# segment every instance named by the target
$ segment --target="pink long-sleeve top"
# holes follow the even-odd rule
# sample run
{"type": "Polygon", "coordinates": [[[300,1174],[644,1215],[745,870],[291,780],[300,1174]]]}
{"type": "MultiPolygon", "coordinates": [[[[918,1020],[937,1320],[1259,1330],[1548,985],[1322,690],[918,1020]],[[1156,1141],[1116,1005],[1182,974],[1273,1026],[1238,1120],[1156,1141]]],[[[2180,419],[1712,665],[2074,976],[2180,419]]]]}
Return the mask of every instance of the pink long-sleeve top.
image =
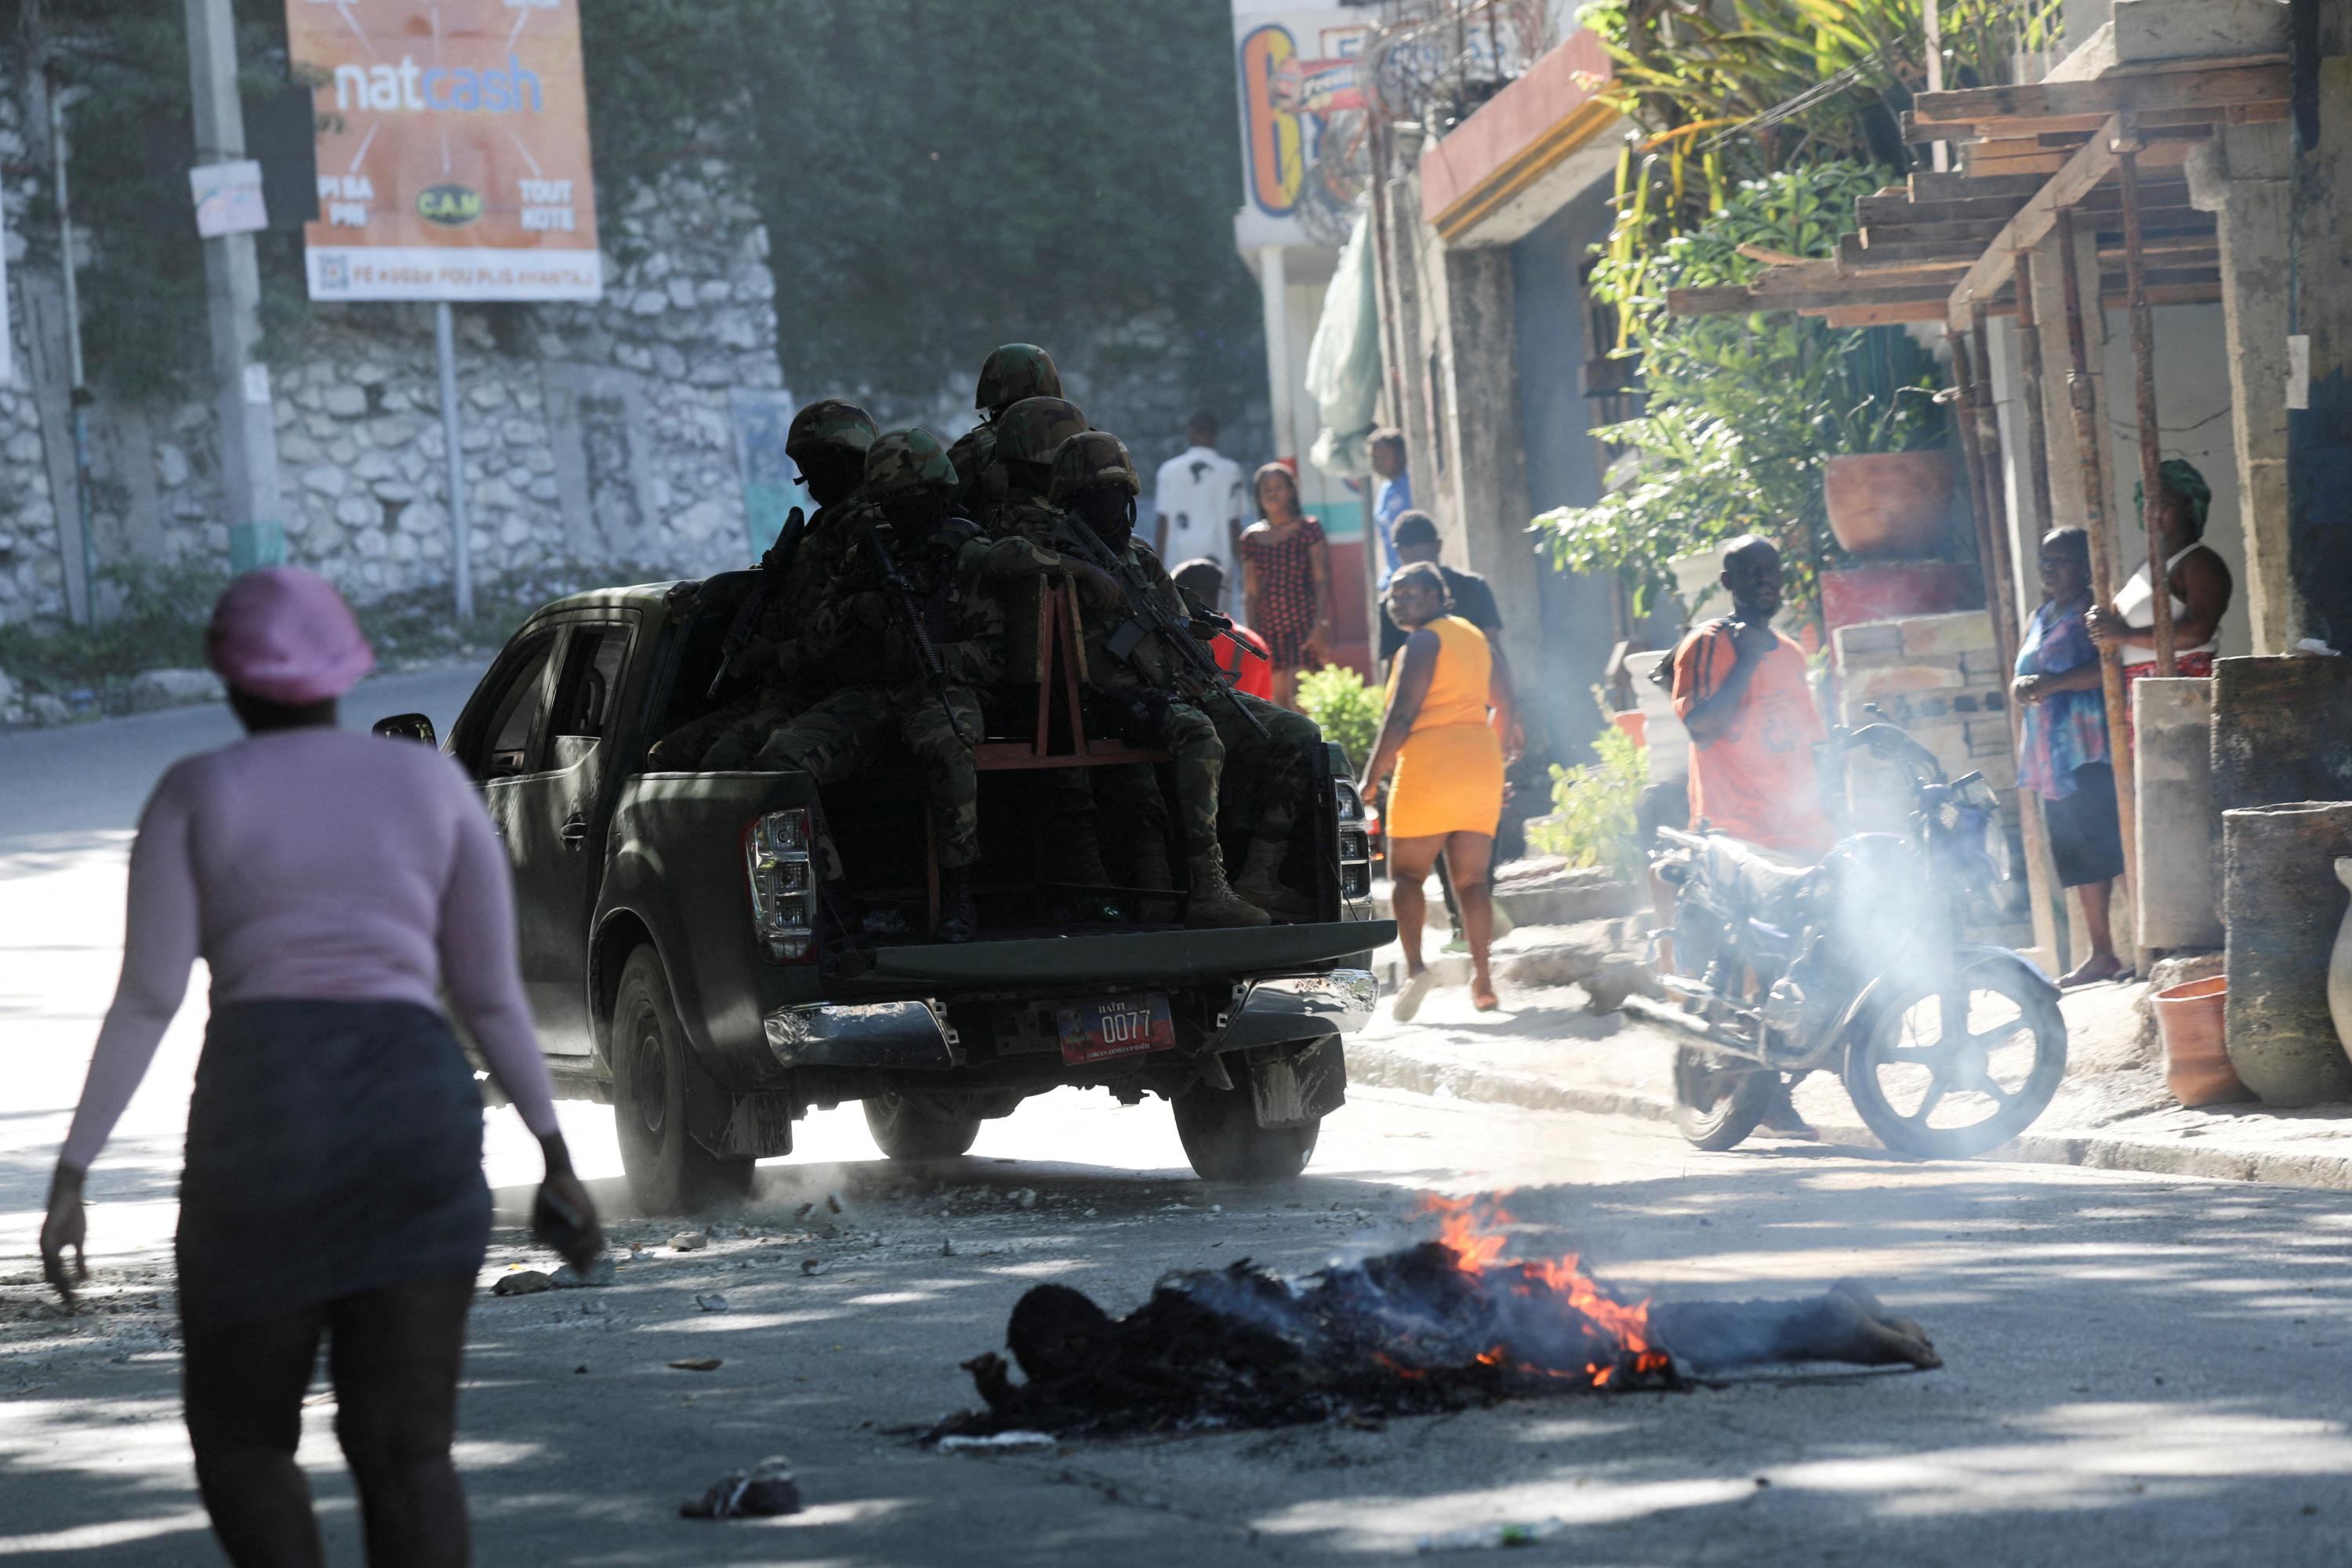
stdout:
{"type": "Polygon", "coordinates": [[[163,778],[142,816],[131,859],[124,965],[61,1157],[85,1169],[105,1142],[183,1000],[194,960],[201,954],[210,966],[213,1005],[263,998],[403,1000],[438,1009],[442,992],[534,1134],[557,1130],[551,1085],[520,985],[509,871],[487,816],[466,777],[448,758],[412,742],[310,727],[265,732],[179,763],[163,778]]]}

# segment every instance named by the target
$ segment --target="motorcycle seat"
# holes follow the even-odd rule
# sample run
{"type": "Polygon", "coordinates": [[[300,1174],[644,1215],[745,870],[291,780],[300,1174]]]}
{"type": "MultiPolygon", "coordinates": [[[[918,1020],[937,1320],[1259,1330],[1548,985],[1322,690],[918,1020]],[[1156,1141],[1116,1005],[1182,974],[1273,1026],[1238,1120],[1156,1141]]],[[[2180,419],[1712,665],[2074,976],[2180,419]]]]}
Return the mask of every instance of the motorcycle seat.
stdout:
{"type": "Polygon", "coordinates": [[[1707,834],[1706,876],[1723,896],[1751,910],[1767,909],[1804,882],[1817,868],[1812,864],[1722,834],[1707,834]]]}

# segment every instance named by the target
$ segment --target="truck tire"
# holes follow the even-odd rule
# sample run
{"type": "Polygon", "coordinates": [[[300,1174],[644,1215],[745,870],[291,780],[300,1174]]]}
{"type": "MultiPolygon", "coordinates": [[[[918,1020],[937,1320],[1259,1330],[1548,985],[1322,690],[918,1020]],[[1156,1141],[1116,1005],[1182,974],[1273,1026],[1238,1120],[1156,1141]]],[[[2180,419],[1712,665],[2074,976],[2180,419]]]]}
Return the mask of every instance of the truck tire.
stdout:
{"type": "Polygon", "coordinates": [[[865,1099],[862,1103],[869,1131],[881,1152],[892,1161],[908,1162],[950,1159],[964,1154],[975,1141],[982,1124],[979,1117],[941,1116],[904,1095],[887,1092],[865,1099]]]}
{"type": "Polygon", "coordinates": [[[1315,1148],[1321,1119],[1290,1126],[1265,1129],[1257,1123],[1255,1099],[1246,1083],[1223,1090],[1197,1082],[1176,1094],[1171,1100],[1179,1137],[1193,1171],[1204,1181],[1265,1183],[1294,1180],[1302,1173],[1315,1148]]]}
{"type": "Polygon", "coordinates": [[[646,1215],[688,1213],[749,1196],[755,1163],[749,1160],[723,1160],[706,1152],[689,1135],[687,1126],[687,1073],[700,1069],[695,1064],[658,956],[651,946],[640,946],[631,953],[621,972],[608,1039],[616,1129],[626,1180],[638,1210],[646,1215]]]}

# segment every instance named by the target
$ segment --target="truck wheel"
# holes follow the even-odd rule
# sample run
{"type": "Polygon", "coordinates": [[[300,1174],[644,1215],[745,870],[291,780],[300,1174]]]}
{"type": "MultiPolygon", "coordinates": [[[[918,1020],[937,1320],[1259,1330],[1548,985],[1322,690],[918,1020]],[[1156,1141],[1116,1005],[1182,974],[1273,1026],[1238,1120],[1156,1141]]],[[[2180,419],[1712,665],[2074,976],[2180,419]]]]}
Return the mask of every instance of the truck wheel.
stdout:
{"type": "Polygon", "coordinates": [[[687,1072],[696,1069],[660,962],[652,947],[641,946],[630,954],[621,973],[609,1038],[616,1129],[626,1179],[638,1209],[647,1215],[683,1213],[747,1197],[752,1185],[754,1162],[720,1159],[707,1152],[688,1134],[686,1124],[687,1072]]]}
{"type": "Polygon", "coordinates": [[[893,1161],[919,1161],[954,1158],[964,1154],[977,1139],[982,1119],[940,1115],[902,1094],[887,1092],[863,1100],[865,1117],[878,1149],[893,1161]]]}
{"type": "Polygon", "coordinates": [[[1175,1095],[1171,1100],[1179,1138],[1196,1174],[1206,1181],[1261,1183],[1293,1180],[1300,1175],[1311,1157],[1319,1131],[1320,1119],[1292,1126],[1266,1129],[1257,1123],[1254,1097],[1245,1084],[1222,1090],[1197,1082],[1175,1095]]]}

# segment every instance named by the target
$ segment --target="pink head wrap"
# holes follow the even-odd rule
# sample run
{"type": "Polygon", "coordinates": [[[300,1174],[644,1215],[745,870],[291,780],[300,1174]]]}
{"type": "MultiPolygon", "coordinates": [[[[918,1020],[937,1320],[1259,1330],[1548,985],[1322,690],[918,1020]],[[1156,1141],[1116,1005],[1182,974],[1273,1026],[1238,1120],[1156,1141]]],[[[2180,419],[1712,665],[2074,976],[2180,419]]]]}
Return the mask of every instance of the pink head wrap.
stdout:
{"type": "Polygon", "coordinates": [[[302,569],[280,566],[253,570],[235,579],[215,605],[207,633],[207,661],[229,687],[268,700],[290,705],[308,705],[341,696],[373,667],[374,658],[350,608],[330,583],[302,569]]]}

